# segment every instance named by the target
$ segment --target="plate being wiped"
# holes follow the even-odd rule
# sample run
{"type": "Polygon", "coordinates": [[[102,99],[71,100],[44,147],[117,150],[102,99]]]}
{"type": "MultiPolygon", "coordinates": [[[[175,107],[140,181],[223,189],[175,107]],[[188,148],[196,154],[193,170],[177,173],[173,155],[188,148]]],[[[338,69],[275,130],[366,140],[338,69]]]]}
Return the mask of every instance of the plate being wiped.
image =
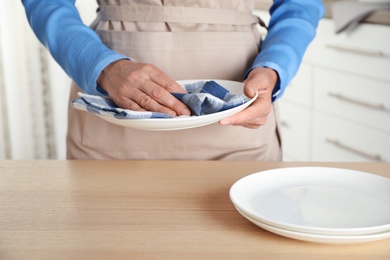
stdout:
{"type": "MultiPolygon", "coordinates": [[[[173,118],[160,118],[138,119],[121,119],[99,116],[103,119],[109,122],[117,125],[131,128],[139,130],[160,131],[178,130],[194,128],[216,123],[226,118],[234,115],[240,112],[246,108],[256,100],[258,95],[257,92],[255,96],[245,103],[230,109],[215,113],[197,116],[181,116],[173,118]]],[[[238,95],[244,95],[244,83],[240,82],[225,80],[213,80],[228,90],[230,93],[238,95]]],[[[199,79],[195,80],[187,80],[177,81],[183,88],[185,84],[190,84],[199,81],[209,81],[204,79],[199,79]]]]}

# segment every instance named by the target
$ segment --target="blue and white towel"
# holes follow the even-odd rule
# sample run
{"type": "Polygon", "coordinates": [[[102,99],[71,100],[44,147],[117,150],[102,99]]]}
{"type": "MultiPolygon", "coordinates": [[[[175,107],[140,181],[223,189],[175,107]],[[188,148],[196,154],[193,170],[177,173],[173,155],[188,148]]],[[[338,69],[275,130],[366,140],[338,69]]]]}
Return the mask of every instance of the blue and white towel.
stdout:
{"type": "MultiPolygon", "coordinates": [[[[183,85],[188,93],[171,93],[190,108],[193,116],[206,115],[222,111],[236,107],[245,103],[250,99],[244,95],[238,95],[230,93],[229,91],[214,81],[200,81],[183,85]]],[[[137,111],[119,108],[112,100],[106,97],[79,93],[79,98],[72,101],[72,106],[76,109],[90,112],[105,117],[111,117],[119,119],[137,119],[160,118],[173,118],[170,115],[162,113],[150,111],[137,111]]]]}

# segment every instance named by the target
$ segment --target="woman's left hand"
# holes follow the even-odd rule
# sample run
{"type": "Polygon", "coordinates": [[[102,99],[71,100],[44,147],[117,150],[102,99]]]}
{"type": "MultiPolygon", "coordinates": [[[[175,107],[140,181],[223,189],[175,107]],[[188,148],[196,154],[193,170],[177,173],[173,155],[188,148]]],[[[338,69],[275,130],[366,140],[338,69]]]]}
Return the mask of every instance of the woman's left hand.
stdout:
{"type": "Polygon", "coordinates": [[[247,96],[251,98],[255,95],[256,91],[258,92],[258,97],[249,107],[237,114],[228,118],[221,120],[220,123],[222,125],[230,125],[241,126],[255,129],[260,127],[266,123],[268,114],[272,111],[272,92],[278,80],[278,76],[276,72],[272,69],[264,67],[260,67],[252,70],[244,82],[244,92],[247,96]]]}

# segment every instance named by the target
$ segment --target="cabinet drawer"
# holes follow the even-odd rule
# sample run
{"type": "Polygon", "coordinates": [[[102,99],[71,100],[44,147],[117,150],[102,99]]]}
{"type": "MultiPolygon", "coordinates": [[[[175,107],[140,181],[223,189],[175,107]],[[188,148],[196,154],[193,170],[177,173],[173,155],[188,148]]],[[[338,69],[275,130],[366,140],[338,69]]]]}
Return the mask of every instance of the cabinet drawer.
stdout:
{"type": "Polygon", "coordinates": [[[367,24],[361,24],[351,32],[345,32],[338,34],[334,34],[334,21],[327,19],[323,19],[319,25],[316,37],[309,48],[308,53],[305,58],[317,64],[339,69],[345,71],[353,72],[368,76],[370,76],[385,80],[390,80],[390,75],[389,71],[390,65],[390,26],[367,24]]]}
{"type": "Polygon", "coordinates": [[[311,105],[312,85],[311,87],[312,81],[312,67],[310,64],[303,62],[300,67],[299,71],[295,77],[286,89],[282,98],[284,100],[286,100],[303,105],[307,107],[311,105]]]}
{"type": "Polygon", "coordinates": [[[289,160],[306,161],[310,161],[310,127],[311,123],[310,110],[294,104],[291,104],[285,101],[281,102],[279,101],[280,114],[282,125],[281,129],[282,141],[282,145],[284,158],[289,158],[289,160]]]}
{"type": "Polygon", "coordinates": [[[339,118],[334,117],[318,112],[314,112],[313,117],[314,126],[313,131],[313,138],[312,147],[313,155],[312,159],[315,161],[355,161],[357,162],[390,161],[390,135],[339,118]]]}
{"type": "Polygon", "coordinates": [[[351,74],[334,71],[329,69],[315,68],[314,71],[314,108],[322,111],[326,111],[338,116],[344,117],[363,124],[379,129],[390,132],[390,82],[383,81],[370,78],[362,77],[351,74]]]}

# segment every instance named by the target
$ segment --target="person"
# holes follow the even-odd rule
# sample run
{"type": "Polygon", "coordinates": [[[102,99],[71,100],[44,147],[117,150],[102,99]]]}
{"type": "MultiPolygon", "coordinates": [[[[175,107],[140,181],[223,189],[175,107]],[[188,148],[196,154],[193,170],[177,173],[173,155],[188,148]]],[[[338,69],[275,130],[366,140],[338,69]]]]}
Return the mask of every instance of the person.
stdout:
{"type": "Polygon", "coordinates": [[[67,159],[140,159],[211,160],[244,160],[267,161],[281,160],[281,147],[276,100],[282,96],[286,87],[297,72],[306,48],[315,36],[316,28],[324,13],[324,6],[320,0],[305,1],[301,0],[275,0],[270,9],[271,16],[266,37],[263,41],[258,29],[259,19],[253,15],[255,0],[138,0],[98,0],[97,18],[89,27],[83,24],[75,6],[74,0],[22,0],[27,18],[38,39],[47,47],[54,58],[73,80],[69,101],[77,98],[77,92],[109,96],[120,108],[162,112],[175,116],[191,114],[189,109],[169,93],[183,91],[176,81],[187,79],[224,79],[244,82],[244,93],[251,98],[258,92],[258,97],[253,104],[241,112],[212,125],[192,129],[172,131],[144,131],[118,126],[107,122],[92,114],[68,108],[67,159]]]}

